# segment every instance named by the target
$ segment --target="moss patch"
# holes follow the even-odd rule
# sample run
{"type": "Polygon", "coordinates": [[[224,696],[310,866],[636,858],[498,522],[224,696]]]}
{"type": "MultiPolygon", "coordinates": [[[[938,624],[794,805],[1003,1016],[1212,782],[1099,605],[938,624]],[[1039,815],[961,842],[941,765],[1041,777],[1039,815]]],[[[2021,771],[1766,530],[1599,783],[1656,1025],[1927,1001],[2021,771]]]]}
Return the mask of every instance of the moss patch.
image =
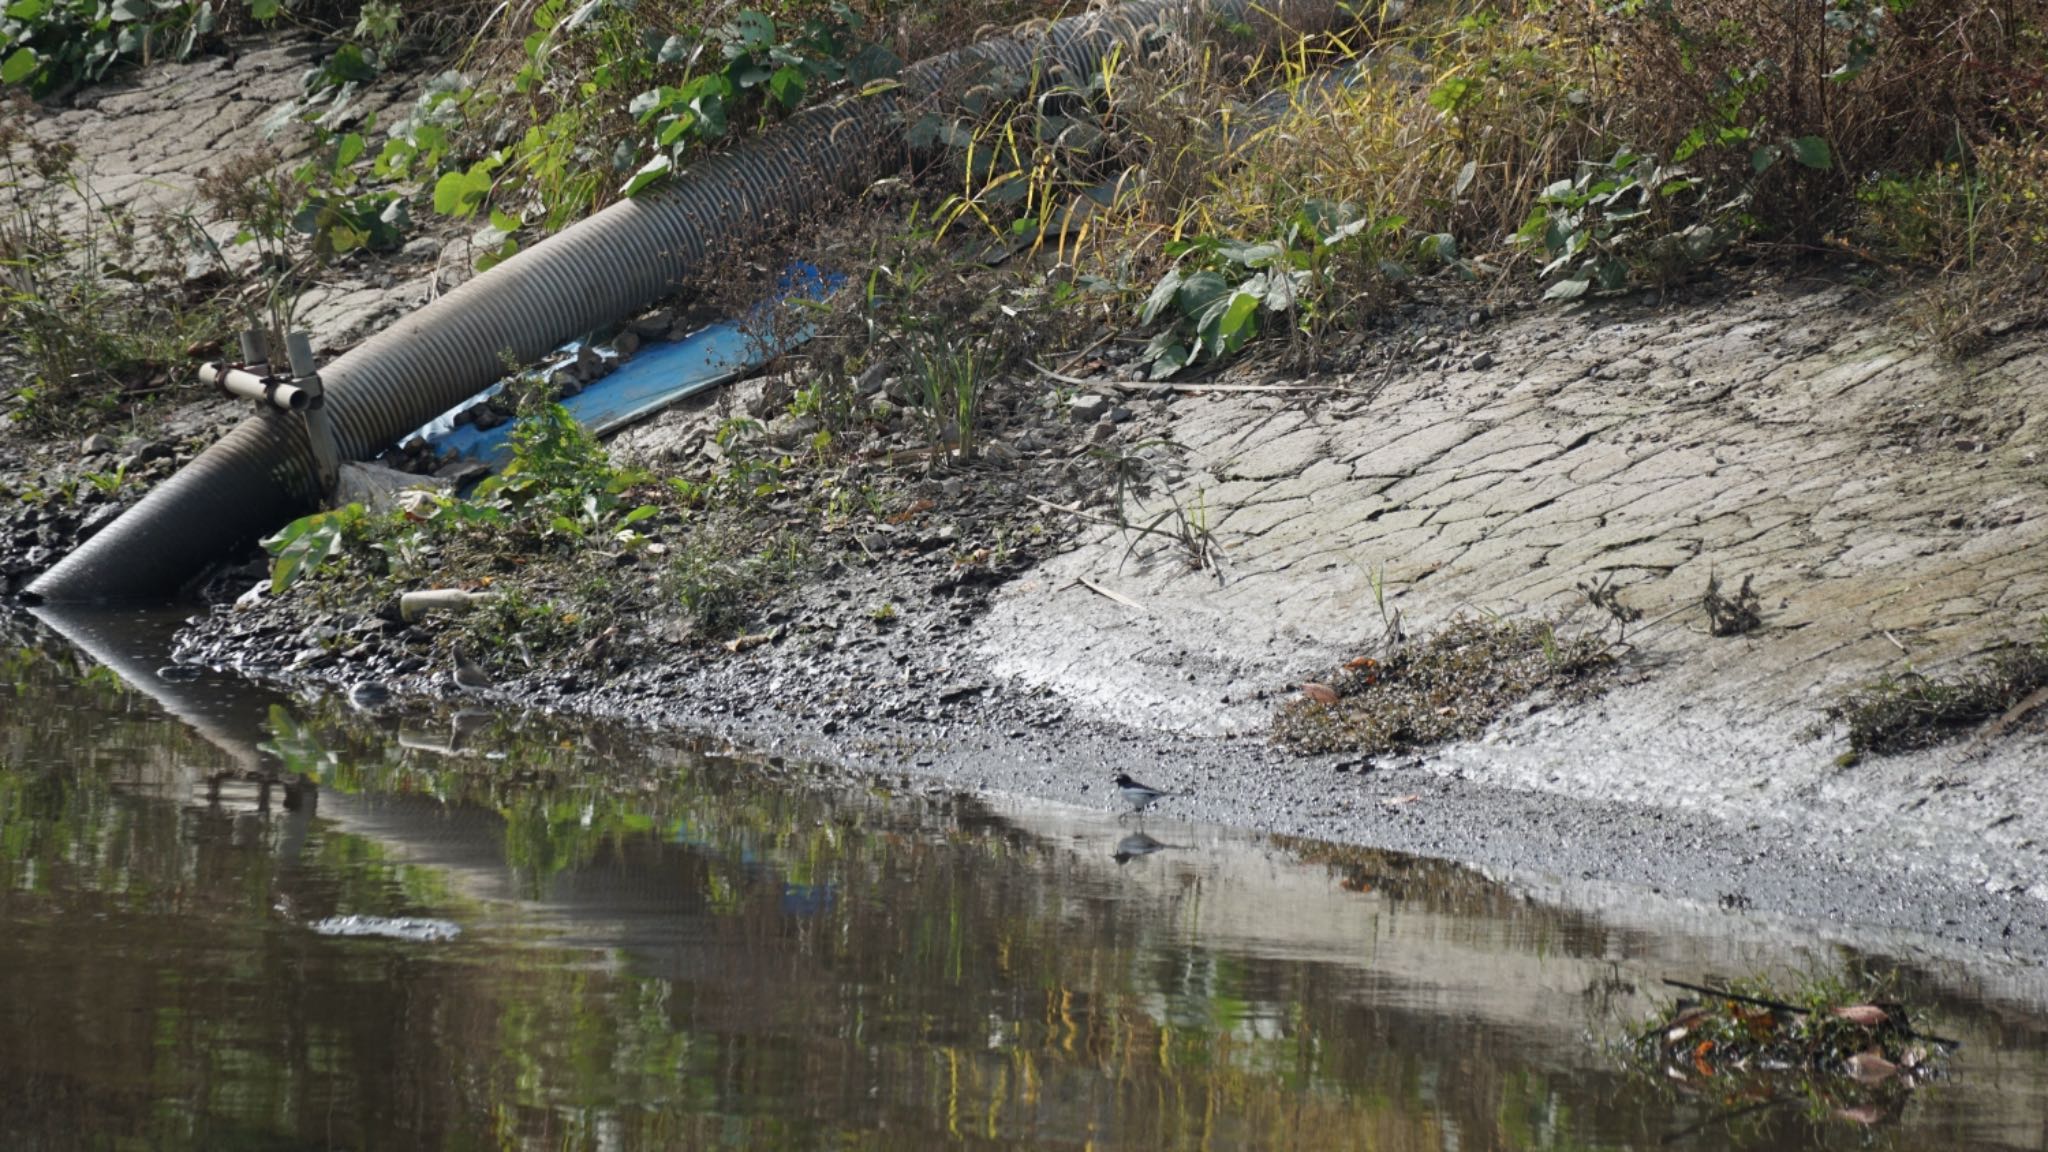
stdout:
{"type": "Polygon", "coordinates": [[[1474,617],[1458,620],[1426,639],[1398,644],[1379,658],[1357,658],[1281,707],[1272,724],[1276,741],[1304,753],[1349,752],[1380,755],[1476,736],[1513,706],[1541,692],[1575,701],[1596,694],[1616,663],[1609,644],[1596,635],[1560,636],[1555,622],[1544,620],[1513,622],[1474,617]]]}

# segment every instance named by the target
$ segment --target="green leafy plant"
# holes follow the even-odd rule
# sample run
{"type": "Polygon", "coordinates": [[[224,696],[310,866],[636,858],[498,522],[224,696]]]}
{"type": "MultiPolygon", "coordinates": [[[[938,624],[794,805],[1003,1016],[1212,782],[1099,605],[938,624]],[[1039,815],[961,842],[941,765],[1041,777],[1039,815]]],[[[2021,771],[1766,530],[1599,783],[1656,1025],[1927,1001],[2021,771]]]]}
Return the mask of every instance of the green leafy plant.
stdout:
{"type": "Polygon", "coordinates": [[[637,168],[621,189],[624,195],[633,196],[663,181],[689,146],[723,139],[735,121],[785,115],[800,106],[811,92],[850,78],[859,84],[900,66],[892,55],[858,38],[864,20],[844,3],[836,3],[825,13],[785,26],[758,9],[746,9],[711,32],[723,63],[710,71],[694,71],[703,47],[678,34],[663,41],[656,55],[657,63],[681,65],[693,73],[679,83],[658,85],[635,95],[628,108],[642,127],[652,129],[651,157],[637,168]]]}
{"type": "Polygon", "coordinates": [[[1624,148],[1606,161],[1582,161],[1578,177],[1558,181],[1543,189],[1517,237],[1523,244],[1540,248],[1549,259],[1540,275],[1555,278],[1543,297],[1553,300],[1573,300],[1593,291],[1617,291],[1627,286],[1638,269],[1653,268],[1661,281],[1686,266],[1709,261],[1730,238],[1708,218],[1687,224],[1686,216],[1697,213],[1700,187],[1685,169],[1624,148]]]}
{"type": "Polygon", "coordinates": [[[350,544],[361,539],[368,524],[368,515],[361,504],[351,503],[340,508],[296,519],[275,534],[262,540],[262,546],[272,555],[270,587],[271,596],[282,595],[304,577],[320,573],[343,559],[350,544]]]}
{"type": "Polygon", "coordinates": [[[1137,313],[1140,324],[1169,323],[1149,341],[1141,359],[1154,379],[1164,379],[1205,358],[1215,362],[1234,354],[1274,319],[1285,317],[1293,331],[1312,336],[1317,329],[1341,259],[1358,249],[1387,249],[1406,225],[1405,217],[1369,218],[1351,205],[1313,199],[1301,205],[1269,240],[1250,242],[1210,235],[1169,243],[1164,251],[1176,264],[1157,282],[1137,313]]]}
{"type": "Polygon", "coordinates": [[[928,334],[914,344],[909,357],[912,375],[919,384],[936,459],[951,450],[964,459],[971,459],[977,450],[976,427],[988,374],[986,357],[972,341],[928,334]]]}
{"type": "Polygon", "coordinates": [[[0,83],[24,86],[40,96],[72,84],[98,82],[122,61],[186,60],[222,29],[223,15],[249,15],[261,22],[277,15],[277,0],[240,3],[181,0],[15,0],[0,9],[0,83]]]}

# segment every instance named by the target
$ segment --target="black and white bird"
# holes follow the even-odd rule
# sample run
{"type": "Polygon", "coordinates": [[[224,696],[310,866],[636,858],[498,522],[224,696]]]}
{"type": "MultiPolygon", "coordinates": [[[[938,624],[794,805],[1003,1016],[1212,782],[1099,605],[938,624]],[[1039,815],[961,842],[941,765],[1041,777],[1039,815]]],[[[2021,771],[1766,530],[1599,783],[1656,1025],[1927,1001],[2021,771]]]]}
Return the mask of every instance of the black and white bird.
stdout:
{"type": "Polygon", "coordinates": [[[1122,798],[1130,807],[1132,813],[1141,813],[1162,798],[1172,796],[1183,796],[1189,793],[1169,791],[1155,788],[1137,781],[1127,774],[1119,772],[1112,780],[1122,798]]]}

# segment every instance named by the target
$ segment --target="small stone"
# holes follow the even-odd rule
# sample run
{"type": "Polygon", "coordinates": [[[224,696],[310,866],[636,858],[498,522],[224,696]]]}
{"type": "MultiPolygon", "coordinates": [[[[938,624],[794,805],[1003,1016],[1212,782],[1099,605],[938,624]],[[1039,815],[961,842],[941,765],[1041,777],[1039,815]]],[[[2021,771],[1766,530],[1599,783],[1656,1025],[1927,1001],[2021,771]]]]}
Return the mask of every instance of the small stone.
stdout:
{"type": "Polygon", "coordinates": [[[438,238],[431,236],[419,236],[405,243],[400,251],[401,256],[408,259],[419,260],[437,259],[442,249],[442,243],[438,238]]]}
{"type": "Polygon", "coordinates": [[[1126,423],[1133,418],[1133,414],[1129,408],[1120,405],[1110,407],[1107,413],[1107,419],[1116,424],[1126,423]]]}
{"type": "Polygon", "coordinates": [[[1491,352],[1482,351],[1472,358],[1470,365],[1471,370],[1482,371],[1492,367],[1496,363],[1495,358],[1491,352]]]}
{"type": "Polygon", "coordinates": [[[613,351],[621,361],[629,359],[638,351],[641,345],[641,338],[630,328],[619,333],[612,342],[613,351]]]}
{"type": "Polygon", "coordinates": [[[88,456],[95,456],[110,453],[115,450],[115,444],[111,438],[103,434],[93,434],[85,439],[81,446],[81,455],[88,456]]]}
{"type": "Polygon", "coordinates": [[[671,309],[664,308],[655,310],[632,321],[630,330],[644,342],[660,340],[664,338],[674,323],[676,317],[671,309]]]}
{"type": "Polygon", "coordinates": [[[1106,417],[1091,427],[1089,438],[1091,443],[1100,444],[1106,442],[1114,437],[1116,433],[1116,426],[1106,417]]]}
{"type": "Polygon", "coordinates": [[[1069,419],[1076,424],[1093,424],[1105,417],[1110,406],[1106,398],[1097,394],[1085,393],[1074,397],[1068,403],[1069,419]]]}
{"type": "Polygon", "coordinates": [[[81,542],[95,535],[120,516],[124,510],[121,506],[109,503],[101,505],[83,517],[77,530],[77,539],[81,542]]]}

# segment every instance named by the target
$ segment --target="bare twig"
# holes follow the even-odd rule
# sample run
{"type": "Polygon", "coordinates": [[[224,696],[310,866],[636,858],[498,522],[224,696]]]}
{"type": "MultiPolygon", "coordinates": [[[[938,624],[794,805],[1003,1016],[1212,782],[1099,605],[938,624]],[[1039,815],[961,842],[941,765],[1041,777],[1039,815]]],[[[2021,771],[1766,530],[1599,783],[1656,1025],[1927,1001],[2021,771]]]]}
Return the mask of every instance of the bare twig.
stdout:
{"type": "Polygon", "coordinates": [[[1106,598],[1128,606],[1140,612],[1149,614],[1149,610],[1140,602],[1106,587],[1085,576],[1076,576],[1076,583],[1106,598]]]}

